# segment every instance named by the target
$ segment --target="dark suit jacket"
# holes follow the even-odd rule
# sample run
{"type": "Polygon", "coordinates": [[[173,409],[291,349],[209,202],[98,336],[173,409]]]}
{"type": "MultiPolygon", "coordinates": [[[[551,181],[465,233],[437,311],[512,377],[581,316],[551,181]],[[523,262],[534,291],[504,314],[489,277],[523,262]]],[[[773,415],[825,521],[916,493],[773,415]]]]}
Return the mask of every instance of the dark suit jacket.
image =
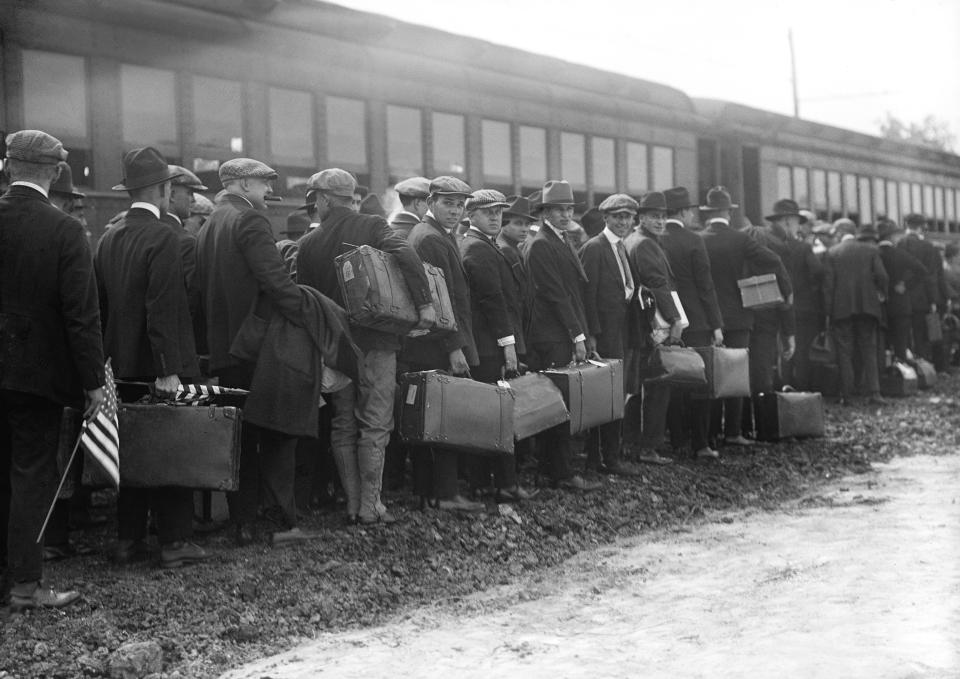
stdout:
{"type": "Polygon", "coordinates": [[[586,282],[578,260],[564,240],[558,237],[550,226],[544,226],[532,237],[527,238],[524,259],[530,279],[532,294],[530,329],[527,338],[527,343],[532,346],[539,343],[571,343],[575,337],[588,331],[583,299],[586,282]]]}
{"type": "Polygon", "coordinates": [[[675,279],[678,294],[690,324],[688,330],[692,332],[712,331],[723,326],[719,305],[711,272],[710,262],[703,239],[696,233],[685,228],[679,223],[671,221],[666,224],[666,231],[660,240],[660,244],[667,257],[675,279]]]}
{"type": "MultiPolygon", "coordinates": [[[[924,287],[927,283],[927,270],[922,263],[905,249],[896,247],[888,242],[882,242],[879,246],[881,259],[889,279],[887,300],[884,306],[888,317],[908,317],[912,316],[911,290],[916,287],[924,287]],[[902,293],[898,293],[895,288],[898,283],[903,283],[906,290],[902,293]]],[[[924,307],[922,311],[927,312],[928,307],[924,307]]]]}
{"type": "Polygon", "coordinates": [[[886,295],[888,283],[888,276],[883,266],[877,244],[853,239],[849,239],[833,246],[828,250],[826,258],[826,272],[824,284],[825,311],[832,320],[843,320],[855,315],[867,315],[881,319],[881,297],[886,295]]]}
{"type": "MultiPolygon", "coordinates": [[[[753,314],[743,307],[740,292],[737,282],[747,274],[776,273],[782,266],[780,259],[774,252],[752,239],[745,233],[718,222],[712,222],[703,230],[702,235],[709,259],[716,292],[724,325],[723,330],[751,330],[753,325],[753,314]]],[[[785,289],[781,280],[781,292],[785,289]]],[[[792,291],[787,281],[786,288],[792,291]]]]}
{"type": "Polygon", "coordinates": [[[523,253],[518,245],[505,237],[502,232],[496,239],[496,243],[512,268],[514,275],[519,282],[522,306],[522,327],[526,337],[529,332],[529,324],[532,305],[532,290],[529,279],[529,275],[524,260],[523,253]]]}
{"type": "Polygon", "coordinates": [[[526,352],[523,330],[522,317],[523,308],[520,282],[504,254],[490,238],[474,229],[469,229],[460,244],[463,265],[471,292],[472,323],[478,354],[482,357],[502,357],[502,348],[497,344],[497,340],[512,335],[516,341],[515,348],[519,355],[526,352]]]}
{"type": "Polygon", "coordinates": [[[205,329],[201,312],[200,291],[198,285],[196,269],[196,250],[197,238],[187,230],[179,219],[169,213],[163,213],[161,220],[169,225],[176,235],[180,246],[181,260],[185,288],[187,292],[190,313],[193,320],[194,332],[198,353],[205,353],[206,349],[205,336],[205,329]]]}
{"type": "Polygon", "coordinates": [[[589,334],[598,337],[598,351],[603,357],[614,358],[623,358],[627,318],[628,303],[625,297],[625,291],[616,255],[607,237],[602,232],[586,241],[578,253],[588,279],[584,292],[584,304],[589,334]]]}
{"type": "Polygon", "coordinates": [[[433,265],[443,270],[458,329],[456,332],[439,336],[434,334],[413,338],[408,338],[405,342],[403,353],[406,360],[427,365],[443,365],[449,363],[449,354],[457,349],[462,349],[468,365],[478,365],[479,360],[473,336],[471,298],[456,236],[446,231],[431,215],[427,215],[425,221],[414,227],[409,236],[409,242],[422,261],[433,265]]]}
{"type": "MultiPolygon", "coordinates": [[[[405,239],[391,229],[382,217],[359,214],[345,207],[335,207],[325,217],[322,224],[300,238],[296,263],[297,279],[299,283],[311,286],[343,307],[344,301],[338,278],[335,258],[352,250],[356,246],[367,245],[393,255],[410,290],[412,299],[417,308],[432,302],[427,279],[420,259],[405,239]]],[[[398,336],[350,324],[354,341],[366,352],[372,349],[399,350],[401,341],[398,336]]]]}
{"type": "Polygon", "coordinates": [[[199,232],[197,246],[198,282],[204,316],[206,320],[211,372],[240,363],[228,353],[234,337],[254,305],[259,291],[265,293],[273,302],[278,311],[295,324],[301,325],[308,308],[299,288],[291,278],[277,249],[269,221],[243,198],[232,194],[224,194],[199,232]]]}
{"type": "Polygon", "coordinates": [[[0,199],[0,389],[36,395],[64,405],[79,406],[83,401],[83,391],[96,389],[104,384],[104,363],[96,285],[92,257],[84,229],[78,220],[53,207],[41,193],[26,186],[12,186],[0,199]]]}
{"type": "Polygon", "coordinates": [[[102,322],[104,329],[104,351],[112,358],[115,376],[122,378],[175,375],[196,377],[199,373],[192,324],[182,268],[180,242],[172,229],[146,209],[132,208],[101,238],[95,258],[102,322]]]}
{"type": "Polygon", "coordinates": [[[415,214],[401,210],[392,216],[388,225],[404,239],[407,239],[412,230],[420,221],[415,214]]]}
{"type": "Polygon", "coordinates": [[[928,313],[931,304],[938,304],[938,307],[942,307],[941,293],[942,283],[941,285],[943,267],[940,254],[936,247],[927,241],[921,239],[915,234],[908,234],[899,241],[898,246],[921,262],[927,271],[923,285],[914,285],[909,290],[910,300],[913,313],[928,313]]]}

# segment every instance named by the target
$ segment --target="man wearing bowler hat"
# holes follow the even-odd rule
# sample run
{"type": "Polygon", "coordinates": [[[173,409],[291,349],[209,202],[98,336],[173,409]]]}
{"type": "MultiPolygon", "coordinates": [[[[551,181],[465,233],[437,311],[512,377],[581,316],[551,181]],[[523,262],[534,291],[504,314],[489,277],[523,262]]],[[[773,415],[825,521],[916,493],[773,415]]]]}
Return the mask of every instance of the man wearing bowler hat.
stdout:
{"type": "MultiPolygon", "coordinates": [[[[625,194],[613,194],[599,204],[598,210],[605,224],[604,228],[585,243],[579,253],[588,281],[585,287],[584,304],[588,326],[587,351],[605,358],[624,359],[628,321],[628,308],[634,299],[635,286],[623,240],[633,229],[633,222],[639,206],[636,200],[625,194]]],[[[621,458],[622,432],[622,420],[617,420],[590,430],[586,444],[588,469],[625,476],[634,476],[639,472],[621,458]]]]}
{"type": "MultiPolygon", "coordinates": [[[[731,348],[749,348],[753,317],[751,311],[743,308],[738,281],[743,278],[747,265],[755,273],[774,273],[783,267],[779,257],[772,251],[730,225],[731,212],[740,206],[733,203],[729,192],[722,185],[709,189],[706,204],[699,209],[706,214],[706,226],[702,234],[709,259],[723,324],[724,345],[731,348]]],[[[718,422],[722,413],[724,442],[733,445],[752,445],[753,441],[743,436],[742,429],[743,399],[738,397],[715,402],[713,417],[713,433],[719,434],[718,422]]],[[[787,280],[778,280],[786,300],[792,291],[787,280]]]]}
{"type": "MultiPolygon", "coordinates": [[[[179,176],[153,147],[144,147],[128,152],[123,159],[124,180],[113,189],[127,192],[132,200],[130,208],[100,240],[95,259],[104,334],[104,349],[118,379],[153,382],[157,394],[170,397],[176,393],[182,378],[198,376],[199,370],[177,235],[160,218],[169,206],[170,181],[179,176]]],[[[184,488],[167,487],[151,490],[121,486],[118,498],[118,544],[115,551],[116,561],[124,563],[146,555],[147,516],[150,505],[154,505],[163,567],[174,568],[208,559],[207,552],[191,542],[193,511],[192,490],[184,488]]]]}
{"type": "Polygon", "coordinates": [[[913,286],[910,290],[914,350],[920,356],[932,361],[934,357],[933,348],[928,334],[926,316],[931,313],[936,313],[942,305],[941,295],[943,272],[942,259],[937,248],[924,238],[926,219],[922,214],[912,213],[904,217],[905,234],[900,240],[897,245],[922,263],[928,272],[923,285],[913,286]]]}
{"type": "MultiPolygon", "coordinates": [[[[690,325],[682,331],[681,338],[686,345],[692,347],[704,347],[723,344],[723,324],[711,271],[710,261],[703,240],[696,229],[698,205],[691,199],[687,188],[682,186],[664,190],[667,212],[664,234],[659,241],[672,270],[678,295],[690,325]]],[[[672,446],[676,449],[685,446],[687,434],[691,448],[697,459],[715,458],[719,454],[710,447],[708,435],[711,405],[709,399],[691,398],[689,390],[673,390],[668,418],[672,446]]]]}
{"type": "Polygon", "coordinates": [[[59,140],[40,130],[22,130],[6,136],[6,169],[12,183],[0,199],[0,413],[0,605],[9,601],[12,612],[32,608],[59,608],[75,602],[81,595],[75,591],[59,592],[43,582],[42,543],[36,542],[46,511],[55,496],[57,484],[57,445],[63,406],[83,407],[85,419],[91,420],[104,402],[104,364],[96,286],[91,254],[83,227],[76,219],[50,205],[47,195],[67,154],[59,140]]]}
{"type": "Polygon", "coordinates": [[[392,215],[389,220],[389,225],[406,239],[413,227],[420,223],[428,210],[427,201],[429,197],[429,190],[430,180],[424,177],[411,177],[396,184],[394,188],[398,195],[402,208],[392,215]]]}
{"type": "MultiPolygon", "coordinates": [[[[540,370],[569,364],[571,360],[584,361],[587,356],[586,344],[588,328],[583,296],[587,278],[579,259],[565,239],[565,233],[575,224],[572,219],[575,204],[572,189],[567,181],[550,179],[544,186],[537,201],[542,221],[541,227],[533,237],[528,239],[524,255],[532,289],[530,330],[528,340],[529,361],[532,368],[540,370]]],[[[569,425],[565,423],[547,430],[540,438],[541,466],[554,484],[571,490],[590,491],[598,489],[601,485],[572,472],[569,425]]]]}

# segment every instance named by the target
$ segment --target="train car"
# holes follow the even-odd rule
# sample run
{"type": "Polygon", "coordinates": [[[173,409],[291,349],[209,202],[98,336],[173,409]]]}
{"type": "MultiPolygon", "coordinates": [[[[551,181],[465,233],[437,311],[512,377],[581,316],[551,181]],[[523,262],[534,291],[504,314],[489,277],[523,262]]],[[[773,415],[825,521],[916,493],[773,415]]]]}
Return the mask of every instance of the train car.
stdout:
{"type": "Polygon", "coordinates": [[[192,168],[215,193],[219,163],[234,156],[252,156],[278,169],[277,190],[285,201],[270,210],[279,235],[287,214],[302,201],[305,180],[316,170],[334,165],[351,171],[389,207],[396,206],[392,185],[406,176],[449,174],[509,193],[534,191],[549,177],[569,180],[585,210],[616,190],[635,194],[679,184],[698,188],[701,196],[710,185],[727,183],[745,206],[745,216],[756,222],[777,197],[792,196],[829,218],[843,214],[867,221],[882,212],[894,216],[922,210],[944,234],[956,231],[960,182],[957,157],[723,102],[695,101],[677,89],[315,0],[10,0],[0,4],[0,131],[37,127],[62,138],[69,150],[74,179],[89,196],[89,223],[95,236],[127,199],[108,190],[121,179],[121,157],[128,148],[155,145],[172,162],[192,168]]]}

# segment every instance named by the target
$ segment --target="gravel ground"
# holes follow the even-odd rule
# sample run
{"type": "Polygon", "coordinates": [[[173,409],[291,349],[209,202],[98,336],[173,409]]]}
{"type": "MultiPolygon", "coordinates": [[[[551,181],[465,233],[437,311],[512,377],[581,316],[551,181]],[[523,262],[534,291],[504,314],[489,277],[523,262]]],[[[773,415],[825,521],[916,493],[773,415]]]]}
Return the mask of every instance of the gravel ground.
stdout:
{"type": "Polygon", "coordinates": [[[607,478],[601,491],[583,496],[544,488],[536,499],[504,514],[490,501],[486,514],[460,518],[430,510],[420,512],[413,497],[401,494],[387,498],[402,522],[390,527],[345,527],[339,515],[320,512],[303,523],[322,532],[322,540],[274,550],[266,546],[234,547],[226,531],[199,540],[216,555],[209,563],[175,571],[162,571],[145,563],[118,568],[106,558],[115,528],[105,528],[84,538],[96,554],[49,566],[47,576],[57,587],[80,589],[84,600],[63,611],[32,612],[0,620],[0,678],[108,676],[113,652],[127,642],[153,641],[162,649],[162,677],[210,677],[255,658],[282,650],[322,632],[377,624],[418,605],[454,606],[463,596],[560,563],[577,552],[624,537],[696,520],[713,512],[749,507],[772,509],[838,475],[869,471],[872,462],[887,460],[896,455],[955,453],[960,439],[960,413],[957,408],[958,377],[950,377],[931,390],[877,408],[827,406],[827,438],[758,446],[749,451],[726,449],[722,464],[683,462],[665,467],[645,467],[643,477],[632,479],[607,478]]]}

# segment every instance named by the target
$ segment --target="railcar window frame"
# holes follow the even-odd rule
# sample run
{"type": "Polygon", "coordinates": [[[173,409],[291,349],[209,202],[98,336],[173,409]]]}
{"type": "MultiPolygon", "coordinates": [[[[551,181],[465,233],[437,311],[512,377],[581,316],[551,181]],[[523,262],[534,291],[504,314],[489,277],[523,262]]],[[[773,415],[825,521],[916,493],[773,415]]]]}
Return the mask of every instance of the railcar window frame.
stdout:
{"type": "Polygon", "coordinates": [[[467,174],[468,153],[467,148],[467,117],[460,112],[434,109],[430,111],[431,161],[431,174],[436,175],[444,175],[465,178],[467,174]],[[455,123],[454,118],[459,119],[459,140],[453,140],[459,142],[459,164],[454,154],[449,154],[451,163],[450,167],[441,167],[440,147],[451,140],[438,139],[438,129],[445,133],[455,129],[454,127],[444,129],[445,125],[437,125],[438,117],[451,123],[455,123]]]}

